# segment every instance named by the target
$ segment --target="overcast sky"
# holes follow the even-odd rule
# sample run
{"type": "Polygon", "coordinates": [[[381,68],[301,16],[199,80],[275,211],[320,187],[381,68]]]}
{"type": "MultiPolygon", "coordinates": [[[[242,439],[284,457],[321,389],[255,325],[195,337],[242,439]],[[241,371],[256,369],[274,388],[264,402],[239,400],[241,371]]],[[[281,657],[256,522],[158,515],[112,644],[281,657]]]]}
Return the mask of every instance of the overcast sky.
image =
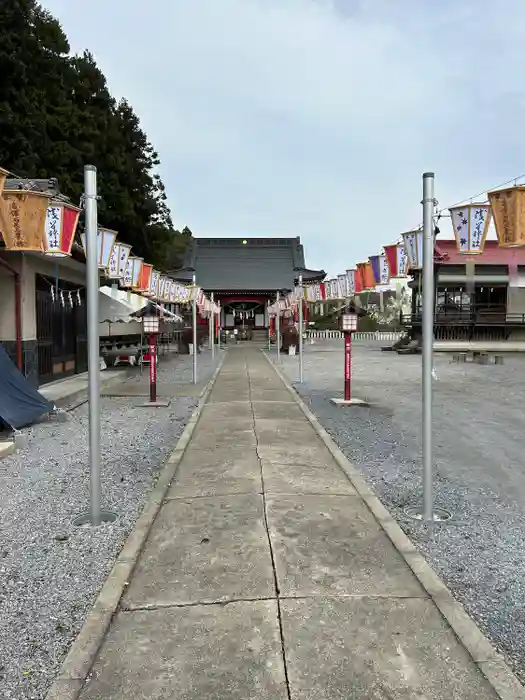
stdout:
{"type": "Polygon", "coordinates": [[[300,236],[305,246],[308,266],[336,274],[373,254],[421,221],[421,174],[428,169],[436,172],[436,195],[442,207],[463,200],[525,172],[525,1],[505,0],[502,11],[493,0],[153,0],[92,0],[81,7],[77,0],[43,0],[43,4],[60,19],[75,52],[89,48],[105,74],[114,95],[128,97],[162,160],[161,172],[176,226],[188,225],[197,236],[300,236]]]}

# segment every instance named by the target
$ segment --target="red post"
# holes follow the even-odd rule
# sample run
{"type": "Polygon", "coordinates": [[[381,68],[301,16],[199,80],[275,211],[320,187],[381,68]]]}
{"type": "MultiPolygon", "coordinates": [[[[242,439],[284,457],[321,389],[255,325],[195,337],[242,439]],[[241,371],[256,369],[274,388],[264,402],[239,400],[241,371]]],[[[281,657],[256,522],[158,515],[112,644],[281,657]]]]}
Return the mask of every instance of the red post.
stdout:
{"type": "Polygon", "coordinates": [[[149,339],[150,370],[149,374],[150,382],[150,402],[154,404],[157,400],[157,392],[156,381],[157,377],[156,356],[156,334],[150,334],[149,339]]]}
{"type": "Polygon", "coordinates": [[[345,336],[345,359],[344,380],[345,378],[344,387],[344,401],[351,401],[351,333],[346,331],[345,336]]]}

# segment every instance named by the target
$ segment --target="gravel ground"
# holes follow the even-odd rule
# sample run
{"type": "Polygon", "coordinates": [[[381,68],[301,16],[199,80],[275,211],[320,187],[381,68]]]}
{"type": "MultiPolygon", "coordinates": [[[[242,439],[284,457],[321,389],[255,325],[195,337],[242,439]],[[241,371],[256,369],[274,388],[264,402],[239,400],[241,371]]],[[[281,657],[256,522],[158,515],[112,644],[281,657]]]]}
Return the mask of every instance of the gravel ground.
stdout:
{"type": "MultiPolygon", "coordinates": [[[[144,399],[130,398],[101,398],[103,507],[119,514],[117,523],[95,529],[72,527],[71,519],[89,508],[88,413],[85,404],[70,413],[67,423],[45,422],[26,430],[28,447],[0,461],[0,697],[4,700],[42,700],[80,628],[138,515],[163,463],[180,435],[198,400],[190,397],[174,398],[168,408],[148,409],[135,407],[144,399]]],[[[169,378],[170,383],[191,383],[192,370],[191,357],[186,356],[159,366],[158,381],[169,378]]],[[[209,379],[214,369],[210,352],[199,355],[199,380],[209,379]]]]}
{"type": "Polygon", "coordinates": [[[452,365],[449,356],[436,354],[437,379],[434,383],[434,443],[436,504],[452,513],[454,517],[445,524],[428,526],[405,517],[405,507],[421,503],[421,357],[415,356],[401,357],[394,353],[381,353],[378,345],[353,343],[353,395],[371,401],[370,408],[340,409],[328,401],[343,392],[343,359],[342,340],[305,346],[304,383],[298,386],[298,357],[282,356],[281,367],[324,427],[349,459],[359,467],[385,504],[498,649],[502,651],[521,680],[525,682],[525,452],[525,357],[506,357],[504,366],[452,365]]]}

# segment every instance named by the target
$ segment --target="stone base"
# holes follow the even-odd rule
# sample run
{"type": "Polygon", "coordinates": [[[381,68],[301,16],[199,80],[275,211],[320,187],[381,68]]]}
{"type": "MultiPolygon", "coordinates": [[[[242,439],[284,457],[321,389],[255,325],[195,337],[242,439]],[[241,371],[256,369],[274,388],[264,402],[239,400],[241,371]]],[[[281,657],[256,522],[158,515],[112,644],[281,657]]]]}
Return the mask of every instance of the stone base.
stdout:
{"type": "Polygon", "coordinates": [[[158,400],[154,402],[148,402],[141,404],[139,404],[139,407],[145,408],[150,407],[169,407],[170,403],[170,401],[162,400],[158,400]]]}
{"type": "Polygon", "coordinates": [[[333,398],[329,400],[335,405],[343,407],[350,406],[367,406],[369,405],[367,401],[357,398],[352,398],[348,401],[342,398],[333,398]]]}
{"type": "Polygon", "coordinates": [[[8,441],[6,442],[0,442],[0,459],[14,453],[16,449],[15,442],[13,441],[8,441]]]}

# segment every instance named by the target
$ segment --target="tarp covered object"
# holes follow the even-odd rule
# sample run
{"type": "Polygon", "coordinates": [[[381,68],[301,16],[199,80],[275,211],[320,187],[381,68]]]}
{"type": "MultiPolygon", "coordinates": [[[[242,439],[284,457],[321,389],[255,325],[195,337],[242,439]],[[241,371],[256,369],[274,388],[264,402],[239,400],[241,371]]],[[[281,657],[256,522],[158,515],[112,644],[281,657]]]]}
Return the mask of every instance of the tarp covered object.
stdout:
{"type": "Polygon", "coordinates": [[[54,406],[30,385],[11,360],[0,342],[0,423],[12,428],[18,429],[36,422],[39,418],[53,410],[54,406]]]}

